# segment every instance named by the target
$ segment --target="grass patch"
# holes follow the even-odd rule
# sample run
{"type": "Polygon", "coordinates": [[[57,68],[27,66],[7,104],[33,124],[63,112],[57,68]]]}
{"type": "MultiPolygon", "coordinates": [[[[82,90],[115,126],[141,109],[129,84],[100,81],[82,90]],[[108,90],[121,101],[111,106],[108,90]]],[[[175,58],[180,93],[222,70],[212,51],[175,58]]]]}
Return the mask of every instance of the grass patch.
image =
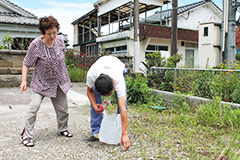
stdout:
{"type": "Polygon", "coordinates": [[[70,78],[71,82],[80,82],[78,81],[83,82],[87,81],[86,80],[87,71],[86,69],[85,74],[82,73],[84,73],[82,68],[73,66],[69,67],[71,66],[67,66],[68,73],[70,78]]]}
{"type": "MultiPolygon", "coordinates": [[[[179,94],[173,100],[171,104],[166,102],[162,96],[154,94],[151,89],[146,86],[146,78],[135,74],[135,77],[126,77],[127,89],[127,93],[128,97],[132,97],[128,101],[128,131],[132,146],[130,147],[131,159],[191,159],[189,160],[204,159],[229,159],[237,160],[240,156],[240,137],[239,133],[240,121],[240,110],[232,110],[230,106],[221,104],[221,98],[214,98],[212,103],[204,104],[200,106],[190,107],[185,101],[184,97],[179,94]],[[151,106],[163,106],[169,108],[166,110],[161,111],[152,109],[151,106]]],[[[116,112],[116,102],[114,102],[107,109],[116,112]]],[[[127,159],[126,157],[130,155],[126,152],[121,159],[127,159]]],[[[115,94],[110,97],[115,100],[115,94]]]]}
{"type": "Polygon", "coordinates": [[[141,148],[137,149],[143,159],[165,159],[169,158],[190,159],[238,159],[240,156],[240,146],[239,125],[239,121],[235,118],[240,115],[238,110],[233,110],[228,107],[222,107],[216,108],[221,99],[215,99],[213,104],[204,105],[191,111],[188,106],[180,107],[182,108],[174,107],[170,108],[161,112],[151,109],[147,104],[140,105],[133,104],[129,106],[129,131],[132,138],[132,143],[141,143],[141,148]]]}

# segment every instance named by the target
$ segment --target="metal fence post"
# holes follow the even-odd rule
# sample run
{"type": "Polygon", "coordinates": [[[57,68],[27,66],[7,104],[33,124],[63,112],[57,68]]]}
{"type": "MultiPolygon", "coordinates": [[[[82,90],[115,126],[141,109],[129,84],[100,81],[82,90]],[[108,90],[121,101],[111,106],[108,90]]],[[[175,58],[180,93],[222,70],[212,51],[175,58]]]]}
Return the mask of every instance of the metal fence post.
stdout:
{"type": "Polygon", "coordinates": [[[177,70],[178,69],[174,68],[174,93],[176,88],[176,82],[177,74],[177,70]]]}

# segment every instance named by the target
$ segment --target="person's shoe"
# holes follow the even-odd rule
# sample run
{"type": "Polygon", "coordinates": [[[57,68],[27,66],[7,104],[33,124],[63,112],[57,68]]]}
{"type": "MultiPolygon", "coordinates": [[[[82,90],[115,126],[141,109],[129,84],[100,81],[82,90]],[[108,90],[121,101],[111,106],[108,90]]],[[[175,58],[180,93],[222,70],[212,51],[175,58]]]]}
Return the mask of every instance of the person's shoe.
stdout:
{"type": "Polygon", "coordinates": [[[98,134],[94,135],[93,135],[86,140],[86,141],[90,142],[99,141],[98,134]]]}
{"type": "Polygon", "coordinates": [[[32,138],[27,137],[27,138],[22,139],[22,142],[24,146],[29,147],[33,147],[34,146],[34,142],[32,138]]]}
{"type": "Polygon", "coordinates": [[[66,130],[62,132],[57,133],[59,134],[57,135],[68,137],[73,137],[73,134],[67,130],[66,130]]]}

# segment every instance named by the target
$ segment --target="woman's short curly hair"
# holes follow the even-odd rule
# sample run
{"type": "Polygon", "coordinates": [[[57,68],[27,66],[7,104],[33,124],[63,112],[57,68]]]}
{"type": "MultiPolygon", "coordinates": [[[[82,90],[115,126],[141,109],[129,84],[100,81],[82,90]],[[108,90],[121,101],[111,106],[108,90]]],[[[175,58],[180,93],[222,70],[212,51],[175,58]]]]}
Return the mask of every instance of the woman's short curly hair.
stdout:
{"type": "Polygon", "coordinates": [[[38,27],[41,32],[42,35],[44,35],[46,30],[51,29],[55,27],[57,28],[57,31],[59,31],[60,26],[57,20],[58,19],[56,19],[52,16],[47,16],[49,17],[44,16],[46,17],[43,17],[39,19],[39,23],[38,27]]]}

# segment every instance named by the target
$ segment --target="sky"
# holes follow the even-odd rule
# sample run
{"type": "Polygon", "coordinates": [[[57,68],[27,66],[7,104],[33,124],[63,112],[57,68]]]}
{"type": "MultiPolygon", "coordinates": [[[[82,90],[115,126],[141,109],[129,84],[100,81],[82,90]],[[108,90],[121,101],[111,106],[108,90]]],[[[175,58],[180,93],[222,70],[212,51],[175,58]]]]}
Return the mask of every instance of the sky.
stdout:
{"type": "MultiPolygon", "coordinates": [[[[13,3],[14,3],[19,6],[32,13],[39,18],[40,17],[49,16],[51,15],[55,17],[58,21],[60,25],[60,32],[61,32],[68,35],[69,43],[72,48],[73,42],[73,26],[71,23],[80,17],[93,9],[93,3],[97,1],[98,0],[9,0],[13,3]]],[[[181,6],[200,1],[202,0],[178,0],[178,6],[181,6]]],[[[222,0],[211,0],[220,8],[222,8],[222,0]]],[[[167,9],[171,9],[171,4],[168,4],[169,5],[164,7],[167,9]]]]}

